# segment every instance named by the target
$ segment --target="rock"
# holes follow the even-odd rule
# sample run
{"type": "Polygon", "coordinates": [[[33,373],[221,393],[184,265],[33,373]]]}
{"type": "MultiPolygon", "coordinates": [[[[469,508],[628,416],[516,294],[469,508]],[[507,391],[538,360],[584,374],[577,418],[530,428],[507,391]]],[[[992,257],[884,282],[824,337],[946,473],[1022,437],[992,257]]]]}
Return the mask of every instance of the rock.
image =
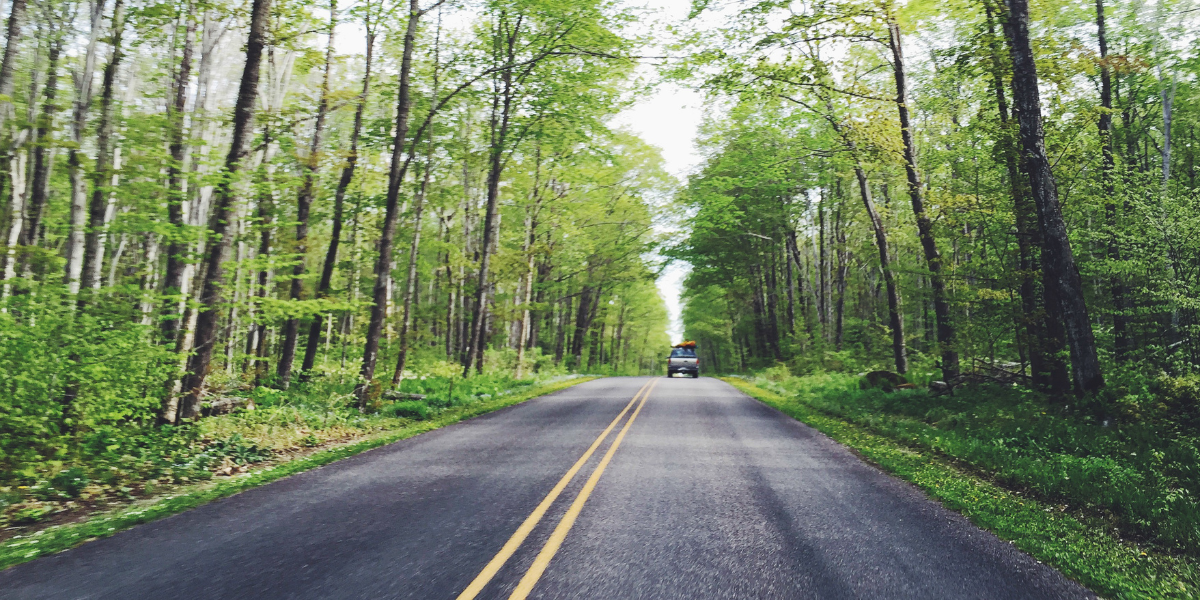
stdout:
{"type": "Polygon", "coordinates": [[[903,384],[908,384],[907,380],[901,375],[888,371],[880,371],[867,372],[860,381],[860,389],[869,389],[878,388],[886,391],[891,391],[903,384]]]}
{"type": "Polygon", "coordinates": [[[949,391],[949,386],[946,382],[942,381],[934,381],[930,383],[930,391],[937,393],[944,393],[949,391]]]}
{"type": "Polygon", "coordinates": [[[383,393],[383,398],[394,401],[417,400],[424,400],[427,395],[420,394],[399,392],[399,391],[390,390],[383,393]]]}
{"type": "Polygon", "coordinates": [[[205,403],[202,407],[202,413],[205,417],[230,413],[239,408],[244,408],[248,410],[253,410],[254,406],[253,402],[250,398],[235,396],[228,397],[219,397],[205,403]]]}

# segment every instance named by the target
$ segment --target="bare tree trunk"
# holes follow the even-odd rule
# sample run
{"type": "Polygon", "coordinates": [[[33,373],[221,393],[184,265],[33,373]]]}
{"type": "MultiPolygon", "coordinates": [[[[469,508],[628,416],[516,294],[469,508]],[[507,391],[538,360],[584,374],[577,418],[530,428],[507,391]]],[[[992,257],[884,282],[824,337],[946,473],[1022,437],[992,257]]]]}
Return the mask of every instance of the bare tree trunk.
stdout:
{"type": "Polygon", "coordinates": [[[840,352],[843,347],[844,333],[845,299],[847,283],[849,252],[846,246],[847,239],[842,218],[842,211],[843,201],[840,197],[835,216],[834,236],[838,244],[836,249],[837,259],[837,273],[835,279],[836,291],[837,295],[835,309],[835,334],[834,338],[835,350],[840,352]]]}
{"type": "MultiPolygon", "coordinates": [[[[257,196],[257,210],[260,230],[257,255],[261,259],[270,256],[272,245],[273,222],[275,211],[271,174],[272,142],[268,132],[264,132],[264,142],[267,146],[263,149],[259,170],[261,179],[257,196]]],[[[268,324],[266,319],[260,317],[259,321],[255,326],[253,351],[254,357],[254,378],[256,385],[266,384],[268,373],[266,342],[268,324]]],[[[261,306],[269,292],[271,277],[271,270],[265,263],[257,275],[255,293],[261,306]]]]}
{"type": "Polygon", "coordinates": [[[402,159],[407,140],[411,107],[411,75],[413,54],[419,20],[424,13],[419,7],[419,0],[410,0],[407,25],[404,37],[397,100],[397,125],[393,143],[386,202],[385,216],[378,247],[379,253],[375,267],[375,280],[373,292],[373,303],[365,341],[364,356],[360,374],[360,381],[355,390],[360,408],[365,408],[367,399],[366,391],[374,376],[378,356],[379,344],[387,315],[387,303],[396,225],[399,214],[399,192],[409,163],[402,159]]]}
{"type": "Polygon", "coordinates": [[[891,330],[894,362],[898,373],[905,374],[908,368],[907,353],[904,336],[900,297],[891,265],[885,227],[875,207],[864,169],[856,159],[855,171],[864,205],[871,223],[880,257],[880,263],[886,289],[889,314],[889,326],[891,330]]]}
{"type": "Polygon", "coordinates": [[[1093,393],[1104,386],[1104,379],[1101,371],[1083,292],[1082,281],[1075,263],[1049,160],[1045,152],[1037,74],[1029,34],[1028,0],[1005,0],[1009,14],[1004,28],[1010,40],[1010,52],[1013,64],[1014,111],[1017,117],[1023,151],[1022,161],[1037,208],[1042,236],[1042,265],[1050,321],[1059,320],[1064,324],[1071,357],[1074,383],[1079,393],[1093,393]]]}
{"type": "MultiPolygon", "coordinates": [[[[433,165],[434,142],[433,141],[434,129],[431,121],[427,134],[427,141],[422,180],[414,197],[412,224],[413,232],[410,247],[403,307],[397,364],[392,379],[392,387],[399,386],[407,362],[409,347],[409,335],[412,325],[412,314],[417,293],[417,271],[421,236],[422,220],[427,190],[430,182],[433,165]]],[[[439,15],[437,32],[435,35],[431,98],[431,111],[436,104],[439,96],[439,65],[441,20],[439,15]]],[[[415,149],[417,139],[413,143],[415,149]]]]}
{"type": "MultiPolygon", "coordinates": [[[[1039,296],[1037,279],[1039,258],[1033,254],[1040,251],[1041,238],[1037,223],[1036,210],[1029,195],[1028,182],[1021,177],[1015,138],[1005,96],[1000,52],[994,40],[992,46],[992,72],[1002,135],[1001,140],[1007,175],[1012,193],[1018,250],[1019,290],[1022,304],[1022,321],[1033,381],[1037,388],[1059,396],[1068,392],[1070,378],[1065,362],[1056,357],[1065,348],[1061,326],[1048,324],[1043,306],[1044,300],[1039,296]]],[[[990,38],[996,39],[992,23],[991,4],[986,4],[990,38]]]]}
{"type": "Polygon", "coordinates": [[[501,71],[498,86],[494,91],[491,121],[491,133],[487,187],[487,195],[475,305],[464,368],[464,377],[468,376],[471,369],[483,354],[484,335],[489,295],[490,262],[496,225],[500,183],[504,165],[503,157],[511,122],[513,94],[513,74],[512,69],[515,53],[516,36],[515,32],[508,35],[505,46],[505,68],[501,71]]]}
{"type": "MultiPolygon", "coordinates": [[[[290,288],[290,300],[299,301],[303,296],[303,280],[307,251],[308,221],[317,183],[322,144],[329,101],[330,80],[334,50],[335,31],[337,19],[337,0],[330,0],[330,19],[322,86],[309,153],[304,165],[304,182],[297,199],[296,252],[298,258],[293,270],[290,288]]],[[[299,319],[293,316],[285,321],[282,353],[277,367],[278,385],[285,390],[290,386],[291,375],[299,334],[299,319]]],[[[319,327],[320,319],[311,319],[319,327]]]]}
{"type": "Polygon", "coordinates": [[[817,266],[818,286],[817,303],[818,321],[821,327],[822,338],[828,340],[828,296],[829,286],[827,265],[829,264],[826,237],[825,202],[826,190],[822,188],[817,206],[818,214],[818,262],[817,266]]]}
{"type": "Polygon", "coordinates": [[[195,353],[190,357],[182,387],[184,395],[180,403],[179,419],[192,419],[199,416],[200,400],[212,357],[219,315],[218,307],[223,298],[224,263],[227,259],[233,237],[227,234],[235,196],[233,177],[237,173],[246,154],[254,117],[261,59],[267,36],[267,22],[270,12],[270,0],[254,0],[251,11],[250,29],[246,51],[246,59],[234,111],[233,132],[230,149],[225,162],[226,176],[217,187],[215,213],[211,223],[211,232],[216,238],[209,249],[205,264],[206,269],[200,300],[202,307],[198,315],[194,338],[195,353]]]}
{"type": "MultiPolygon", "coordinates": [[[[328,297],[337,260],[344,215],[344,203],[345,195],[353,179],[358,159],[358,141],[361,133],[367,96],[370,90],[370,80],[374,46],[376,34],[368,13],[365,23],[367,33],[365,62],[361,93],[358,99],[346,160],[335,192],[333,217],[330,240],[316,292],[318,298],[328,297]]],[[[319,320],[314,320],[310,327],[301,376],[303,381],[314,367],[320,337],[319,320]]]]}
{"type": "Polygon", "coordinates": [[[6,298],[12,293],[11,280],[15,278],[17,257],[16,251],[24,225],[24,219],[26,195],[26,176],[29,153],[10,149],[11,154],[8,160],[8,167],[10,171],[11,193],[11,207],[12,217],[6,242],[6,249],[4,259],[3,278],[4,284],[0,292],[0,299],[6,298]]]}
{"type": "Polygon", "coordinates": [[[537,210],[535,206],[526,216],[526,234],[523,246],[523,252],[526,258],[526,271],[524,279],[524,285],[523,296],[520,301],[521,307],[521,317],[517,341],[517,365],[515,378],[520,379],[524,374],[524,364],[526,349],[531,327],[531,312],[529,307],[532,300],[532,292],[535,270],[535,257],[532,251],[535,240],[536,218],[533,212],[537,210]]]}
{"type": "Polygon", "coordinates": [[[896,100],[899,116],[907,181],[911,203],[916,219],[919,236],[928,268],[937,329],[937,337],[941,352],[941,369],[947,381],[959,375],[959,356],[956,349],[956,332],[953,324],[942,271],[942,260],[932,228],[932,223],[925,211],[922,185],[917,168],[915,143],[907,103],[906,78],[899,26],[893,16],[889,14],[889,40],[893,58],[893,66],[896,89],[896,100]]]}

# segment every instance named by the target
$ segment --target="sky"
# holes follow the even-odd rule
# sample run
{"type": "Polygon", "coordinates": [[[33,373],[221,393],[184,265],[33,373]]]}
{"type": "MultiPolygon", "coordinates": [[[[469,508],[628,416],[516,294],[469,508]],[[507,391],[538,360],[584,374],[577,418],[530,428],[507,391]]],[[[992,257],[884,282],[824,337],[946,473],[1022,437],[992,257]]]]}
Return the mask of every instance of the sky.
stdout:
{"type": "MultiPolygon", "coordinates": [[[[688,175],[701,161],[695,150],[694,140],[702,118],[702,95],[696,91],[673,85],[662,85],[618,116],[616,122],[638,134],[646,142],[660,149],[668,171],[683,183],[688,175]]],[[[681,299],[683,277],[687,274],[687,265],[675,262],[667,266],[657,282],[659,292],[666,304],[669,317],[668,334],[673,344],[682,341],[683,329],[681,314],[681,299]]]]}
{"type": "MultiPolygon", "coordinates": [[[[628,128],[648,143],[660,149],[668,171],[683,183],[701,159],[694,146],[694,141],[703,116],[703,95],[697,91],[673,84],[661,84],[616,117],[615,124],[628,128]]],[[[683,280],[688,270],[687,264],[673,263],[664,270],[657,283],[659,292],[667,306],[669,321],[667,332],[673,344],[682,341],[683,333],[681,297],[683,280]]],[[[645,5],[658,11],[658,23],[683,21],[690,9],[691,0],[656,0],[645,5]]],[[[643,76],[652,76],[652,69],[645,66],[643,76]]]]}

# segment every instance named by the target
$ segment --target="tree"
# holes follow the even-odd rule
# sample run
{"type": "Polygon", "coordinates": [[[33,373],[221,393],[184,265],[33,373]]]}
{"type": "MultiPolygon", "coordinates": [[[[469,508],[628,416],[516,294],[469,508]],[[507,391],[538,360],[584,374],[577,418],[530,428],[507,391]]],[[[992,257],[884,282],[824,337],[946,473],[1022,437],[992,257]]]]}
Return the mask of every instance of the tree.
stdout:
{"type": "Polygon", "coordinates": [[[270,0],[254,0],[252,5],[245,63],[234,110],[233,132],[229,151],[225,160],[223,177],[215,193],[214,217],[209,231],[214,239],[205,261],[205,275],[199,300],[202,306],[198,314],[195,333],[194,354],[188,359],[187,370],[182,382],[183,397],[180,402],[178,415],[166,415],[165,419],[170,422],[180,419],[194,419],[200,415],[200,399],[210,366],[217,333],[218,307],[223,300],[224,280],[224,268],[232,242],[229,228],[235,196],[233,177],[237,175],[245,158],[253,123],[262,56],[267,39],[267,22],[270,12],[270,0]]]}

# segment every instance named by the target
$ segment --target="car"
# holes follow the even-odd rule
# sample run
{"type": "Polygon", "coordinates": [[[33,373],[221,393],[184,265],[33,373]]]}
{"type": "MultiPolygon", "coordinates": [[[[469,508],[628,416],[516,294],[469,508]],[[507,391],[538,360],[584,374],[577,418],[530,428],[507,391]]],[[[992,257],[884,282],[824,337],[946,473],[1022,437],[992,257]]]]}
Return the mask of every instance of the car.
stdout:
{"type": "Polygon", "coordinates": [[[694,378],[699,377],[699,364],[700,360],[697,354],[694,342],[685,342],[672,348],[671,354],[667,357],[667,376],[670,377],[677,373],[687,374],[694,378]]]}

